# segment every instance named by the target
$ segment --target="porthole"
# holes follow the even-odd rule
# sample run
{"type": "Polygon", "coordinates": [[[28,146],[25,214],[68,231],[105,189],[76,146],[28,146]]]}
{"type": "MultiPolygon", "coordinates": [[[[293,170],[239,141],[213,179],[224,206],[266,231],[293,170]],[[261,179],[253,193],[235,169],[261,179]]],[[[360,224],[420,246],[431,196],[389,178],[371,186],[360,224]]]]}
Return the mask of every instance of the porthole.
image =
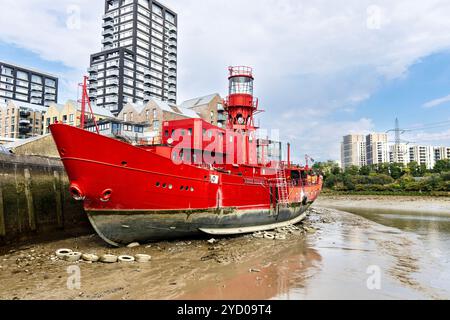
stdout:
{"type": "Polygon", "coordinates": [[[189,187],[187,185],[185,188],[186,191],[189,191],[189,187]]]}
{"type": "Polygon", "coordinates": [[[194,192],[194,188],[192,186],[190,190],[192,192],[194,192]]]}
{"type": "Polygon", "coordinates": [[[171,184],[168,185],[169,190],[172,190],[173,189],[173,185],[171,184]]]}
{"type": "Polygon", "coordinates": [[[160,183],[158,181],[156,184],[156,187],[160,187],[160,183]]]}
{"type": "Polygon", "coordinates": [[[162,186],[163,188],[167,188],[167,184],[164,183],[162,186]]]}
{"type": "Polygon", "coordinates": [[[182,192],[184,190],[184,186],[181,186],[180,189],[182,192]]]}

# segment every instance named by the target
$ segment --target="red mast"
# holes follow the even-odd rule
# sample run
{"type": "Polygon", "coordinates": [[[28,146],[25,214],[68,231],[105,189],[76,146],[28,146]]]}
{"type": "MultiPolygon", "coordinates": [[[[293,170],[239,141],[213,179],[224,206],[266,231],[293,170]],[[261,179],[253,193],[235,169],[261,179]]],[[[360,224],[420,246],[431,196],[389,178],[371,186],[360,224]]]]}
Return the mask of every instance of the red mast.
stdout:
{"type": "Polygon", "coordinates": [[[81,110],[81,116],[80,123],[81,121],[80,128],[84,130],[86,122],[86,103],[88,104],[94,124],[96,128],[97,133],[100,134],[99,128],[93,111],[88,93],[87,86],[88,77],[84,75],[84,80],[82,84],[79,85],[82,89],[81,110]]]}

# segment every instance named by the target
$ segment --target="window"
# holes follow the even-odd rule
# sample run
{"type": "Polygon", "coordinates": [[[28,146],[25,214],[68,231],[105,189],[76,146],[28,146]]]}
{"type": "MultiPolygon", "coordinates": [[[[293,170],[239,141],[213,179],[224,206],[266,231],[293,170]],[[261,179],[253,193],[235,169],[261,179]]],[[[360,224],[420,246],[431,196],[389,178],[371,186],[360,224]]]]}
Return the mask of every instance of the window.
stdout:
{"type": "Polygon", "coordinates": [[[127,121],[127,113],[124,113],[123,116],[123,120],[126,121],[127,121]]]}
{"type": "Polygon", "coordinates": [[[153,128],[156,132],[159,128],[159,121],[154,121],[153,124],[153,128]]]}
{"type": "Polygon", "coordinates": [[[70,114],[69,116],[69,120],[72,124],[74,121],[74,114],[70,114]]]}
{"type": "Polygon", "coordinates": [[[53,117],[53,124],[57,123],[58,119],[57,117],[53,117]]]}

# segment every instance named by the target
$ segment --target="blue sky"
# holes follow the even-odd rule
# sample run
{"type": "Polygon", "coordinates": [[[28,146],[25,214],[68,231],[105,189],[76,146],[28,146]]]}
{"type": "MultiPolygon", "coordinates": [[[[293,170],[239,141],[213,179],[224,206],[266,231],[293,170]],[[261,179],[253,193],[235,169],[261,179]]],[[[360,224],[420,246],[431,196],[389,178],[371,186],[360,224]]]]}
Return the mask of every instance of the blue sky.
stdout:
{"type": "MultiPolygon", "coordinates": [[[[254,67],[256,95],[266,113],[259,117],[263,127],[279,130],[281,138],[292,141],[294,149],[293,159],[300,161],[306,152],[318,160],[339,159],[341,136],[351,133],[383,132],[393,127],[395,118],[399,117],[402,127],[415,127],[425,124],[450,120],[450,6],[450,2],[443,0],[414,1],[408,0],[387,1],[349,0],[326,1],[320,0],[209,0],[167,0],[163,1],[179,14],[178,101],[216,92],[227,95],[227,66],[232,65],[248,65],[254,67]]],[[[0,21],[0,59],[6,60],[43,70],[60,76],[60,102],[77,98],[77,85],[88,67],[90,54],[100,50],[104,0],[2,0],[3,15],[0,21]]],[[[450,145],[450,125],[430,130],[416,130],[405,135],[404,139],[436,145],[450,145]]]]}

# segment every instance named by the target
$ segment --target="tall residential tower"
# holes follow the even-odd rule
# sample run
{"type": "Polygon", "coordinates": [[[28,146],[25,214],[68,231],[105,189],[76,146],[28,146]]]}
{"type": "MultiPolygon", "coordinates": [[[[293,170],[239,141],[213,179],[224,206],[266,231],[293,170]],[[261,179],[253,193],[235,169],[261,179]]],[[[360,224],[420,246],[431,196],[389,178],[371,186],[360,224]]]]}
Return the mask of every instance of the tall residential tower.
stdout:
{"type": "Polygon", "coordinates": [[[364,135],[351,134],[351,135],[344,136],[343,141],[341,145],[341,165],[343,169],[353,166],[361,167],[367,165],[366,152],[366,141],[364,135]]]}
{"type": "Polygon", "coordinates": [[[10,100],[15,100],[21,102],[48,107],[51,104],[57,102],[58,96],[58,79],[56,76],[36,70],[10,63],[0,61],[0,102],[5,103],[10,100]]]}
{"type": "Polygon", "coordinates": [[[88,71],[90,75],[89,92],[91,99],[97,106],[105,108],[118,115],[127,102],[146,103],[153,97],[171,103],[176,103],[177,81],[177,14],[157,1],[149,0],[105,0],[105,14],[103,18],[103,30],[102,51],[91,56],[91,66],[88,71]]]}

